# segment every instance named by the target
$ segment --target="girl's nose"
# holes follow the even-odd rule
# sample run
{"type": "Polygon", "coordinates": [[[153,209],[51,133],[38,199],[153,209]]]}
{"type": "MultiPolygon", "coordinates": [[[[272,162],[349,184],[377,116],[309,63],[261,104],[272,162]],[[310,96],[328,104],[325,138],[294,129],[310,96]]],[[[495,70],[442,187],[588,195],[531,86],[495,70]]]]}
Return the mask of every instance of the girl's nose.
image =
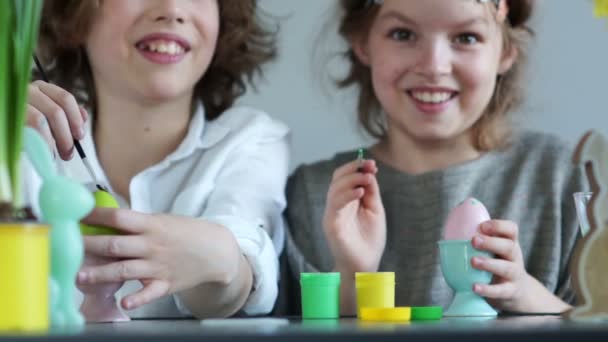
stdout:
{"type": "Polygon", "coordinates": [[[452,53],[449,44],[440,40],[434,40],[420,45],[419,49],[418,58],[415,69],[417,73],[430,79],[435,79],[448,74],[452,73],[452,53]]]}

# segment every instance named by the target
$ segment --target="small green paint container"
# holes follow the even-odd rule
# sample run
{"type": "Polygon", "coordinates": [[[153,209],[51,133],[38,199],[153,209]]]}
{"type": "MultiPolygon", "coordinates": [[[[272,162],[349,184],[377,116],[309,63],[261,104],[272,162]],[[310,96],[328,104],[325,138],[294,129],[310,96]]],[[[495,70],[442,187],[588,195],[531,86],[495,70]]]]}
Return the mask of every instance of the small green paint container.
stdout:
{"type": "Polygon", "coordinates": [[[412,307],[411,316],[411,321],[415,321],[441,320],[443,313],[442,307],[438,306],[429,306],[427,307],[412,307]]]}
{"type": "Polygon", "coordinates": [[[337,319],[340,315],[340,273],[335,272],[333,273],[301,273],[300,278],[302,306],[302,319],[337,319]]]}

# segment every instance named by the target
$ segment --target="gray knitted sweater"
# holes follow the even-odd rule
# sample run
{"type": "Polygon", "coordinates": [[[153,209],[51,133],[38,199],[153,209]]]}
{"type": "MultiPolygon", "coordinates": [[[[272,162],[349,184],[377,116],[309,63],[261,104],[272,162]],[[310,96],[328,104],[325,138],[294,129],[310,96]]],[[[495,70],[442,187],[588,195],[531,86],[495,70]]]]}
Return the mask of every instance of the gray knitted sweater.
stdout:
{"type": "MultiPolygon", "coordinates": [[[[579,230],[572,193],[588,189],[581,169],[571,164],[572,148],[557,138],[547,134],[527,132],[515,137],[509,149],[487,153],[478,159],[442,170],[416,175],[408,175],[378,161],[378,179],[387,218],[387,243],[380,265],[380,271],[396,271],[396,304],[402,306],[438,305],[446,307],[454,294],[444,281],[439,264],[437,241],[441,239],[443,224],[450,210],[466,198],[473,197],[485,204],[492,218],[515,221],[519,226],[521,244],[527,271],[566,302],[572,302],[574,298],[570,286],[568,265],[579,230]]],[[[333,267],[333,258],[324,236],[322,221],[327,192],[333,171],[340,166],[356,157],[355,151],[337,154],[333,159],[299,167],[289,181],[287,190],[288,206],[286,213],[288,224],[287,255],[292,272],[291,281],[298,282],[300,272],[331,271],[333,267]]]]}

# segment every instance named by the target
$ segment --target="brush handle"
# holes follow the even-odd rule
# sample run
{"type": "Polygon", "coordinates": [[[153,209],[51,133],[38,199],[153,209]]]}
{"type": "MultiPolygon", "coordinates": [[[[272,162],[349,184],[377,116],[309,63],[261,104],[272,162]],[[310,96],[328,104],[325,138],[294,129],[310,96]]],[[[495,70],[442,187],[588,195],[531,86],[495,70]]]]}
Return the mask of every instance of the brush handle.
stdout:
{"type": "MultiPolygon", "coordinates": [[[[38,70],[44,82],[49,83],[50,83],[50,81],[40,61],[37,56],[35,53],[33,57],[38,70]]],[[[78,140],[74,139],[74,146],[75,146],[80,157],[82,159],[86,158],[86,156],[83,149],[78,140]]]]}
{"type": "Polygon", "coordinates": [[[80,158],[84,160],[86,157],[86,156],[83,149],[78,140],[74,139],[74,145],[76,149],[78,154],[79,154],[80,158]]]}
{"type": "MultiPolygon", "coordinates": [[[[49,83],[50,83],[50,81],[41,63],[36,54],[35,53],[33,57],[37,68],[44,82],[49,83]]],[[[86,157],[86,156],[82,147],[78,140],[74,139],[73,141],[77,151],[80,157],[83,161],[86,157]]],[[[95,176],[89,168],[87,168],[91,174],[92,178],[96,180],[95,176]]]]}

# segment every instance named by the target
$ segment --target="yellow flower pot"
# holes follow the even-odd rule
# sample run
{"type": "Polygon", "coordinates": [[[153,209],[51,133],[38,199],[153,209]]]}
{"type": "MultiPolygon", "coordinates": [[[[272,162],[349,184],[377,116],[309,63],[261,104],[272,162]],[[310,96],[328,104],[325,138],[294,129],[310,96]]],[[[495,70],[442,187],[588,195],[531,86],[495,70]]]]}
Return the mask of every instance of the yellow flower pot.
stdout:
{"type": "Polygon", "coordinates": [[[0,332],[43,332],[49,329],[49,273],[50,269],[49,230],[48,226],[29,223],[0,223],[0,332]]]}

